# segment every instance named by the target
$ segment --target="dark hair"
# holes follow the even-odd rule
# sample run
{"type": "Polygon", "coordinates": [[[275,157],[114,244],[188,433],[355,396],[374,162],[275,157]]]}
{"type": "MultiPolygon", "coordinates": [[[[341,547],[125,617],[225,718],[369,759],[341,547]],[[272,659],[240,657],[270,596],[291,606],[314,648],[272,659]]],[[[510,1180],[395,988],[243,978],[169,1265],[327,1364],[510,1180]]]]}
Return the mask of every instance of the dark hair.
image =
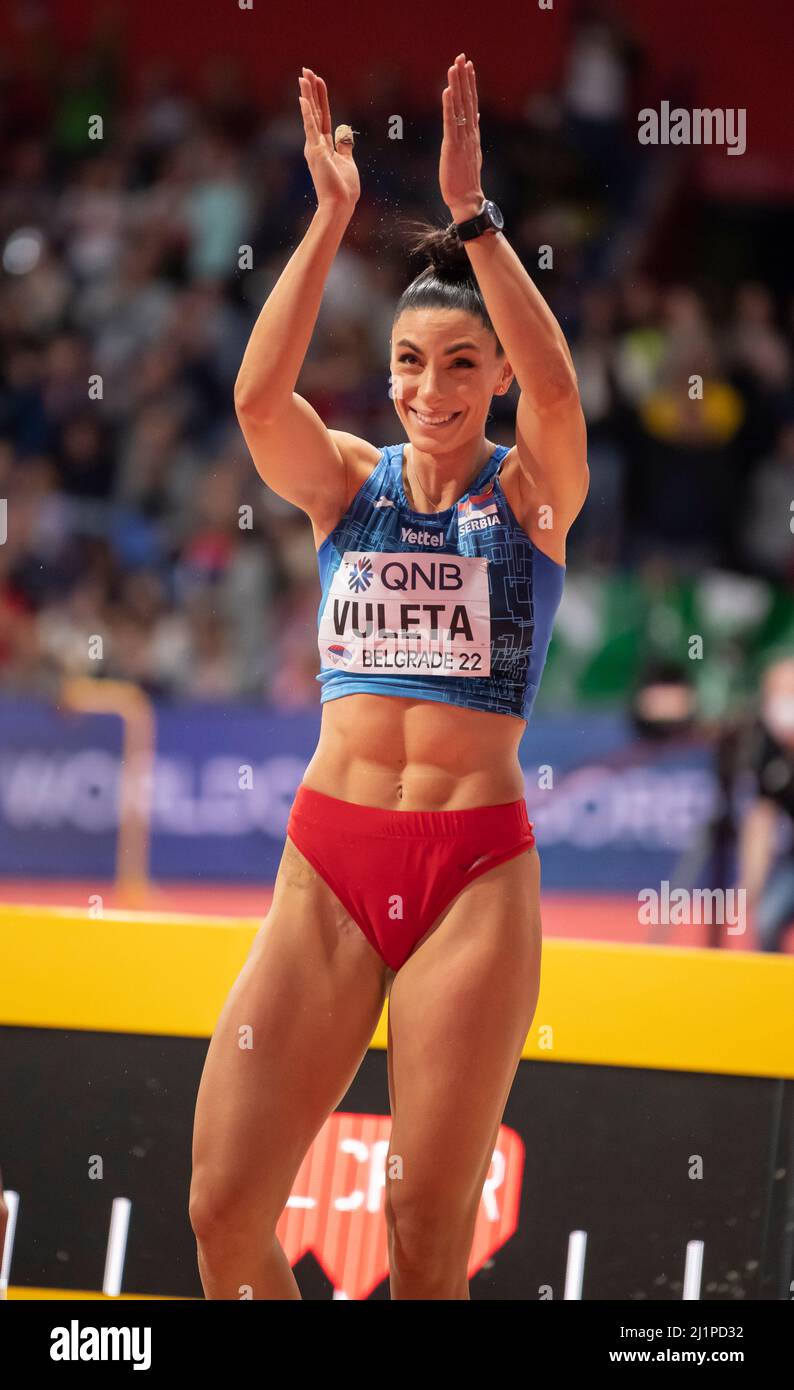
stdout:
{"type": "Polygon", "coordinates": [[[504,356],[504,349],[497,338],[464,245],[457,234],[454,222],[445,228],[417,219],[402,219],[401,226],[407,230],[405,239],[410,254],[425,257],[425,267],[402,293],[395,311],[393,323],[407,310],[438,307],[468,312],[479,318],[486,329],[495,336],[497,356],[504,356]]]}

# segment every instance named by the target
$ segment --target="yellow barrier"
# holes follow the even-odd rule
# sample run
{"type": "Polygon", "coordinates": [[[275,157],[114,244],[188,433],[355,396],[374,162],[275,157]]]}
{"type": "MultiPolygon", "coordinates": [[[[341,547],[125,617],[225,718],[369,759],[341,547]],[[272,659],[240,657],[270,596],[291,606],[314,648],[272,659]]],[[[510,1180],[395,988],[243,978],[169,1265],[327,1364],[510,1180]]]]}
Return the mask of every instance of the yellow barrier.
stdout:
{"type": "MultiPolygon", "coordinates": [[[[764,954],[548,939],[544,942],[540,999],[522,1057],[531,1060],[794,1078],[794,959],[764,954]]],[[[0,904],[0,1025],[209,1037],[261,922],[251,918],[205,918],[189,915],[106,911],[97,919],[80,909],[0,904]]],[[[385,1049],[387,1036],[385,1007],[370,1046],[385,1049]]]]}
{"type": "Polygon", "coordinates": [[[25,1300],[35,1301],[48,1300],[58,1301],[87,1300],[115,1302],[126,1301],[201,1301],[199,1300],[182,1300],[163,1295],[129,1294],[107,1295],[99,1291],[88,1291],[59,1288],[38,1288],[31,1286],[16,1286],[10,1285],[8,1291],[8,1301],[25,1300]]]}

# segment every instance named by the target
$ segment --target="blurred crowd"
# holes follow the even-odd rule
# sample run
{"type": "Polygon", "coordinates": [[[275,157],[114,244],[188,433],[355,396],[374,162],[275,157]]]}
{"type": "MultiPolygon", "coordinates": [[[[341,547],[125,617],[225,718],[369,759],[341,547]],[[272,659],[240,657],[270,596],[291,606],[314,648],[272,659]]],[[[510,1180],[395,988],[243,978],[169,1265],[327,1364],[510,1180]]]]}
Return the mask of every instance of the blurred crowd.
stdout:
{"type": "MultiPolygon", "coordinates": [[[[264,112],[224,62],[209,68],[195,97],[154,61],[123,103],[103,63],[95,59],[45,91],[6,75],[0,90],[0,249],[0,498],[7,498],[6,539],[0,547],[0,692],[53,696],[65,676],[86,674],[134,680],[158,698],[269,700],[284,707],[316,706],[318,575],[309,522],[258,480],[234,415],[233,384],[255,317],[310,219],[316,203],[305,162],[295,74],[264,112]],[[85,136],[91,112],[106,113],[102,140],[85,136]]],[[[734,283],[716,280],[694,252],[686,275],[654,268],[654,239],[670,209],[669,166],[633,141],[625,114],[638,59],[629,44],[597,27],[579,34],[559,94],[533,93],[522,111],[488,114],[484,185],[504,210],[509,238],[562,322],[572,348],[589,430],[590,497],[569,538],[569,570],[574,574],[637,573],[660,562],[677,575],[715,570],[757,577],[789,593],[794,583],[794,306],[739,265],[734,283]],[[541,246],[553,248],[553,266],[538,268],[541,246]]],[[[411,109],[391,74],[379,73],[353,119],[363,195],[332,269],[311,348],[297,386],[329,426],[359,433],[380,447],[403,437],[388,392],[388,348],[394,302],[420,267],[406,261],[396,220],[402,215],[445,216],[437,191],[439,113],[411,109]],[[394,112],[402,113],[402,138],[389,138],[394,112]]],[[[496,443],[514,441],[515,389],[495,402],[486,433],[496,443]]]]}

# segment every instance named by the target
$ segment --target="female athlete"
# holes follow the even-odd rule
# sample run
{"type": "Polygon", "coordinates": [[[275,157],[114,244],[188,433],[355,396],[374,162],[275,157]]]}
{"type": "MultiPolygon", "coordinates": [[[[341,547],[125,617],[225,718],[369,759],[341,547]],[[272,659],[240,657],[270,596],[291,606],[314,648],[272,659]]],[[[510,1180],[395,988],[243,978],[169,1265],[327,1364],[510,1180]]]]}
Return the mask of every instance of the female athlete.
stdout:
{"type": "Polygon", "coordinates": [[[536,1006],[540,972],[539,859],[526,807],[518,748],[539,682],[564,577],[566,533],[587,495],[585,431],[572,360],[558,324],[509,244],[498,207],[484,199],[475,70],[461,53],[444,89],[440,187],[455,226],[427,231],[421,242],[432,262],[405,291],[396,310],[390,350],[394,405],[409,442],[381,449],[347,432],[329,429],[294,388],[311,338],[328,272],[361,192],[349,125],[332,130],[326,84],[308,68],[299,81],[306,156],[319,203],[309,227],[260,312],[241,365],[234,396],[238,418],[261,479],[311,520],[320,570],[321,734],[292,806],[272,906],[222,1012],[208,1052],[197,1100],[190,1211],[207,1298],[298,1299],[298,1286],[275,1233],[302,1159],[355,1076],[388,995],[388,1073],[392,1126],[385,1201],[392,1299],[464,1299],[475,1220],[498,1129],[536,1006]],[[520,388],[515,448],[496,447],[483,434],[492,395],[506,393],[515,375],[520,388]],[[253,1029],[253,1047],[238,1045],[243,1026],[253,1029]]]}

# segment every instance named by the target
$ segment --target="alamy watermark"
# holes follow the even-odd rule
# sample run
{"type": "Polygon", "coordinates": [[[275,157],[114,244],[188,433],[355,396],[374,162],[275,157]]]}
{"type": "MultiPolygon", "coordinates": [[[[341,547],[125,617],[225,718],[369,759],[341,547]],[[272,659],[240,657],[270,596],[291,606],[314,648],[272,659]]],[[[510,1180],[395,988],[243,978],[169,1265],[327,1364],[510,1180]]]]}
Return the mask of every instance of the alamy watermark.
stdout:
{"type": "Polygon", "coordinates": [[[638,140],[640,144],[663,145],[726,145],[728,155],[742,155],[746,149],[746,108],[695,108],[691,111],[680,107],[671,108],[670,102],[665,100],[660,103],[660,109],[644,108],[638,114],[638,140]]]}
{"type": "Polygon", "coordinates": [[[687,925],[716,924],[726,926],[728,935],[744,934],[746,930],[746,892],[745,888],[711,889],[670,888],[669,880],[662,880],[659,891],[654,888],[644,888],[638,892],[638,921],[640,925],[687,925]]]}

